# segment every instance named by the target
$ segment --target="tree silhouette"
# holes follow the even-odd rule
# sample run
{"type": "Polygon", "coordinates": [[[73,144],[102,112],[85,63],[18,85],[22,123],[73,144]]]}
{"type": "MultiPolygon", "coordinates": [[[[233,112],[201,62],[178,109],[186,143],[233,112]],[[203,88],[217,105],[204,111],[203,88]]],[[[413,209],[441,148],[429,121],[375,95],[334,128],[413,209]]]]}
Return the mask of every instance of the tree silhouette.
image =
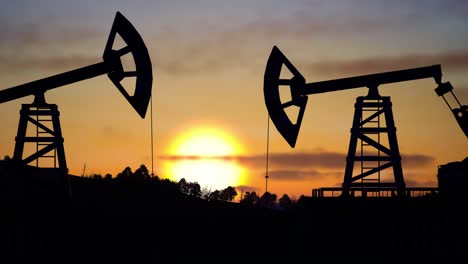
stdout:
{"type": "Polygon", "coordinates": [[[205,188],[204,186],[201,190],[201,198],[205,199],[206,200],[210,200],[209,195],[210,197],[211,192],[211,188],[209,188],[205,186],[205,188]]]}
{"type": "Polygon", "coordinates": [[[196,182],[191,182],[187,184],[188,188],[187,189],[188,193],[186,193],[190,196],[197,197],[197,198],[201,197],[201,193],[202,194],[200,185],[196,182]]]}
{"type": "Polygon", "coordinates": [[[279,206],[284,207],[282,208],[287,208],[291,207],[292,203],[292,201],[287,194],[283,194],[283,195],[279,200],[279,206]]]}
{"type": "Polygon", "coordinates": [[[201,197],[202,193],[200,185],[196,182],[188,182],[184,179],[186,178],[182,178],[177,184],[181,192],[187,195],[195,197],[201,197]]]}
{"type": "Polygon", "coordinates": [[[130,167],[128,165],[123,171],[117,174],[116,179],[117,181],[128,182],[132,181],[133,175],[133,173],[130,167]]]}
{"type": "Polygon", "coordinates": [[[179,184],[172,181],[168,179],[163,179],[161,180],[156,180],[157,185],[159,188],[157,189],[164,192],[167,194],[180,194],[181,192],[179,185],[179,184]]]}
{"type": "Polygon", "coordinates": [[[144,164],[141,164],[139,168],[133,173],[133,176],[136,182],[142,182],[149,181],[149,180],[151,177],[147,168],[144,164]]]}
{"type": "Polygon", "coordinates": [[[301,207],[303,207],[307,206],[307,197],[305,195],[301,195],[297,201],[297,203],[296,204],[301,207]]]}
{"type": "Polygon", "coordinates": [[[221,191],[221,199],[225,201],[231,201],[237,196],[237,192],[234,187],[229,186],[227,188],[221,191]]]}
{"type": "Polygon", "coordinates": [[[103,178],[101,174],[94,174],[89,177],[92,179],[98,181],[102,180],[103,178]]]}
{"type": "Polygon", "coordinates": [[[185,178],[181,178],[177,184],[177,185],[179,189],[182,193],[187,194],[189,193],[188,188],[188,184],[185,178]]]}
{"type": "Polygon", "coordinates": [[[104,176],[104,180],[107,181],[111,181],[112,179],[112,175],[108,173],[104,176]]]}
{"type": "Polygon", "coordinates": [[[212,192],[208,195],[208,200],[213,201],[221,200],[221,192],[218,190],[216,190],[212,192]]]}
{"type": "Polygon", "coordinates": [[[248,205],[252,206],[256,205],[259,199],[259,198],[255,191],[251,192],[246,192],[243,198],[243,199],[240,200],[240,204],[248,205]]]}
{"type": "Polygon", "coordinates": [[[277,196],[276,194],[272,194],[268,192],[265,192],[260,198],[258,202],[258,205],[262,207],[271,207],[269,208],[275,207],[277,198],[277,196]]]}

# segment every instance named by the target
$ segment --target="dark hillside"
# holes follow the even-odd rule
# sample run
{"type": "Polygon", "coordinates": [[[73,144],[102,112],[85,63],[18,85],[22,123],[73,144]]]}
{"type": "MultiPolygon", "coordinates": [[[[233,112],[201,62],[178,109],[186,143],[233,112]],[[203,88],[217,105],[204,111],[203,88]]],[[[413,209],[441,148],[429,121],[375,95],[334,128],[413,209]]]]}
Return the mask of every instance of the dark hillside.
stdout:
{"type": "MultiPolygon", "coordinates": [[[[24,194],[11,197],[2,196],[2,248],[8,250],[2,257],[28,261],[50,261],[86,263],[113,263],[117,261],[128,261],[132,263],[176,263],[188,260],[195,262],[223,262],[222,260],[240,261],[249,263],[253,261],[297,263],[301,260],[328,259],[328,260],[370,258],[403,259],[466,259],[468,244],[468,220],[466,216],[466,205],[463,201],[446,200],[436,196],[432,196],[408,199],[382,198],[351,199],[306,197],[289,209],[250,207],[235,203],[205,200],[184,195],[168,181],[157,181],[149,183],[125,183],[100,181],[78,177],[71,177],[72,199],[67,201],[56,196],[44,195],[45,191],[36,191],[24,182],[33,179],[5,174],[1,175],[3,194],[6,186],[11,190],[19,189],[18,182],[28,187],[24,194]]],[[[33,184],[45,188],[45,184],[33,184]]]]}

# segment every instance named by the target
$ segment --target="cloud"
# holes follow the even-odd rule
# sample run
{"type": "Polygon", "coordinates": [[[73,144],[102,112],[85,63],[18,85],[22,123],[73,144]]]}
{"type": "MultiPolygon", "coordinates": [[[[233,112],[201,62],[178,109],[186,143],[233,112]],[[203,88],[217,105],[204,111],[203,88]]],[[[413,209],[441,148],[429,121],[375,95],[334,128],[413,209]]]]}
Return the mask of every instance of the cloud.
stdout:
{"type": "MultiPolygon", "coordinates": [[[[260,12],[253,18],[238,21],[234,24],[214,24],[211,20],[206,27],[210,34],[200,34],[194,37],[192,32],[184,32],[182,27],[173,26],[171,31],[164,31],[155,38],[159,46],[171,46],[172,52],[161,54],[159,69],[167,74],[180,75],[180,74],[215,73],[236,68],[244,68],[258,73],[258,69],[263,70],[268,50],[274,43],[293,41],[294,46],[299,46],[303,53],[309,48],[302,45],[314,45],[314,39],[346,40],[350,37],[356,42],[363,38],[372,38],[372,40],[381,41],[381,35],[393,36],[395,32],[403,31],[411,35],[423,34],[419,30],[440,30],[448,27],[449,23],[438,23],[449,19],[454,26],[463,25],[464,22],[452,21],[458,19],[466,19],[466,14],[460,10],[468,10],[468,4],[457,1],[449,1],[450,3],[431,1],[425,3],[423,13],[419,2],[398,1],[390,4],[384,1],[362,1],[358,4],[351,1],[338,6],[315,0],[313,3],[305,3],[299,6],[289,8],[281,14],[266,12],[260,12]]],[[[380,57],[351,61],[321,61],[307,65],[307,70],[313,73],[344,75],[364,74],[408,67],[425,66],[433,64],[442,64],[443,69],[468,69],[467,57],[468,51],[463,50],[437,54],[406,54],[396,57],[380,57]]],[[[404,41],[398,38],[398,42],[404,41]]]]}
{"type": "MultiPolygon", "coordinates": [[[[421,54],[401,56],[402,57],[378,57],[361,59],[349,61],[322,61],[301,65],[299,70],[305,75],[331,75],[343,76],[362,75],[374,73],[440,64],[442,67],[442,73],[445,71],[468,71],[468,51],[458,51],[433,55],[421,54]]],[[[100,55],[92,56],[80,54],[74,54],[63,56],[42,57],[34,56],[27,57],[21,56],[14,57],[9,55],[0,55],[0,71],[31,71],[47,69],[53,71],[71,70],[97,63],[102,61],[100,55]]],[[[176,61],[177,60],[169,61],[160,67],[159,69],[175,75],[195,73],[199,71],[212,70],[215,72],[223,70],[223,63],[207,55],[206,59],[199,58],[198,61],[193,61],[198,57],[193,57],[192,62],[176,61]]],[[[462,88],[456,87],[455,94],[462,93],[461,98],[465,97],[466,91],[462,88]]],[[[235,53],[242,58],[241,51],[235,53]]],[[[247,58],[244,64],[248,67],[247,58]]],[[[238,65],[243,64],[239,61],[238,65]]]]}
{"type": "Polygon", "coordinates": [[[206,160],[213,159],[217,160],[232,161],[237,160],[240,158],[237,156],[209,156],[189,155],[168,155],[166,156],[159,156],[159,159],[164,160],[172,161],[187,160],[206,160]]]}
{"type": "MultiPolygon", "coordinates": [[[[272,41],[288,39],[300,40],[304,38],[348,34],[358,34],[364,32],[381,32],[389,29],[400,29],[411,22],[421,21],[421,18],[434,19],[434,14],[447,16],[467,10],[468,5],[460,1],[427,2],[423,12],[419,12],[420,5],[405,1],[399,1],[390,5],[383,1],[369,1],[360,7],[354,3],[345,4],[351,10],[344,15],[342,8],[319,1],[312,4],[304,4],[289,10],[285,15],[277,15],[259,11],[255,18],[234,21],[226,25],[213,20],[206,25],[198,25],[199,21],[194,21],[194,28],[201,28],[200,34],[185,31],[188,27],[171,25],[169,30],[155,29],[152,34],[143,36],[148,48],[154,48],[158,70],[167,74],[178,75],[205,73],[213,74],[234,68],[263,69],[265,57],[258,57],[265,52],[263,44],[271,46],[272,41]],[[157,47],[171,47],[165,52],[157,47]],[[380,14],[375,17],[370,11],[380,14]],[[388,11],[382,14],[382,10],[388,11]]],[[[79,28],[72,28],[57,17],[48,17],[38,21],[14,24],[5,19],[0,20],[0,32],[2,39],[0,46],[9,46],[21,51],[43,49],[53,52],[56,47],[82,46],[89,47],[89,41],[105,42],[108,28],[92,27],[87,23],[79,28]],[[55,25],[53,30],[49,30],[50,25],[55,25]]],[[[438,55],[410,54],[400,57],[369,58],[355,61],[322,61],[306,65],[305,69],[313,74],[320,73],[343,75],[363,74],[371,72],[384,71],[401,67],[409,67],[440,63],[448,69],[467,69],[467,50],[438,55]]],[[[25,69],[51,65],[58,68],[68,57],[52,57],[49,62],[42,58],[29,58],[19,61],[9,53],[2,58],[2,65],[11,65],[16,69],[25,69]]],[[[164,24],[158,27],[164,29],[164,24]]],[[[99,46],[99,55],[102,51],[99,46]]],[[[70,60],[75,59],[71,55],[70,60]]]]}
{"type": "Polygon", "coordinates": [[[405,183],[407,187],[438,187],[438,184],[437,179],[431,180],[429,180],[425,179],[422,177],[425,175],[413,174],[406,174],[405,177],[405,183]],[[416,180],[419,178],[423,178],[422,180],[416,180]]]}
{"type": "Polygon", "coordinates": [[[468,51],[462,50],[464,51],[455,51],[436,54],[411,54],[394,57],[378,57],[359,59],[347,61],[322,61],[306,64],[300,67],[304,72],[316,74],[328,74],[349,76],[352,75],[363,75],[373,73],[419,67],[441,64],[443,74],[444,71],[468,71],[468,51]]]}
{"type": "MultiPolygon", "coordinates": [[[[269,160],[270,166],[275,167],[302,168],[314,167],[325,168],[338,168],[343,167],[346,156],[345,154],[328,152],[311,152],[309,153],[297,153],[293,154],[285,153],[271,153],[269,156],[269,160]]],[[[169,160],[173,161],[182,160],[190,160],[213,159],[238,162],[243,165],[251,167],[263,167],[265,162],[265,155],[235,156],[215,156],[211,157],[192,155],[187,156],[177,155],[170,155],[168,156],[160,156],[159,158],[163,160],[169,160]]]]}
{"type": "MultiPolygon", "coordinates": [[[[284,34],[294,34],[296,39],[301,36],[325,34],[338,30],[349,31],[353,29],[344,29],[337,26],[331,32],[328,24],[322,26],[318,23],[309,26],[302,23],[283,22],[269,19],[250,23],[230,31],[216,32],[207,39],[195,41],[188,39],[181,39],[188,45],[175,45],[176,52],[168,54],[162,54],[158,57],[159,63],[158,68],[167,74],[176,75],[182,75],[204,73],[208,72],[212,74],[232,69],[243,68],[256,73],[258,69],[263,69],[267,54],[264,46],[274,38],[285,39],[284,34]],[[265,53],[264,57],[258,56],[265,53]]],[[[468,50],[455,50],[436,53],[410,53],[396,56],[365,57],[361,59],[349,60],[324,60],[296,65],[303,75],[348,76],[359,75],[440,64],[443,71],[468,71],[468,50]]],[[[352,21],[357,30],[363,30],[367,27],[376,27],[377,22],[362,22],[352,21]]],[[[174,39],[171,35],[159,38],[163,39],[174,39]]],[[[175,39],[179,39],[176,35],[175,39]]]]}
{"type": "MultiPolygon", "coordinates": [[[[309,152],[287,153],[269,153],[269,165],[272,170],[273,175],[280,177],[288,177],[300,179],[306,178],[311,176],[315,177],[321,175],[323,171],[328,170],[345,169],[347,154],[335,152],[317,151],[309,152]]],[[[159,159],[167,161],[192,160],[214,159],[228,161],[237,162],[242,165],[255,169],[260,169],[265,167],[265,155],[233,156],[217,156],[209,157],[193,155],[188,156],[180,155],[170,155],[168,156],[159,156],[159,159]]],[[[410,168],[419,168],[429,166],[435,164],[435,158],[424,154],[402,154],[402,166],[410,168]]]]}
{"type": "Polygon", "coordinates": [[[269,177],[270,177],[276,180],[286,180],[290,181],[303,180],[315,180],[329,175],[329,173],[316,170],[274,170],[269,172],[269,177]]]}
{"type": "MultiPolygon", "coordinates": [[[[454,93],[457,97],[462,105],[467,105],[468,95],[468,88],[463,86],[461,87],[454,87],[453,93],[454,91],[454,93]]],[[[455,82],[454,84],[453,82],[452,85],[456,86],[455,82]]]]}
{"type": "Polygon", "coordinates": [[[43,70],[56,70],[58,71],[69,70],[94,64],[102,61],[101,57],[105,47],[105,43],[109,33],[100,31],[98,26],[85,28],[85,27],[78,28],[70,25],[70,21],[64,22],[52,17],[44,17],[32,22],[13,22],[0,18],[0,34],[3,38],[0,42],[0,69],[3,73],[7,72],[43,70]],[[90,52],[90,48],[94,47],[92,43],[97,43],[101,44],[96,52],[90,52]],[[95,56],[87,55],[88,53],[97,55],[95,56]]]}
{"type": "Polygon", "coordinates": [[[434,165],[436,161],[434,157],[422,154],[401,154],[402,158],[402,165],[403,167],[416,168],[425,167],[429,166],[434,165]]]}
{"type": "MultiPolygon", "coordinates": [[[[97,39],[98,31],[94,29],[74,29],[67,30],[63,28],[49,30],[48,25],[57,21],[50,21],[50,18],[46,18],[36,23],[10,23],[8,20],[0,19],[0,34],[2,37],[0,44],[0,70],[3,72],[30,71],[47,69],[56,70],[86,66],[103,61],[99,58],[104,48],[104,42],[102,49],[95,57],[78,54],[64,54],[64,49],[72,48],[72,46],[88,44],[92,41],[97,39]]],[[[103,42],[108,37],[104,35],[103,42]]]]}
{"type": "MultiPolygon", "coordinates": [[[[334,152],[320,152],[284,153],[271,153],[269,156],[269,161],[271,166],[277,168],[309,168],[332,169],[340,169],[345,167],[347,154],[334,152]]],[[[403,166],[408,166],[414,168],[427,166],[433,164],[435,160],[433,157],[421,154],[403,154],[402,157],[403,166]]],[[[264,166],[265,161],[265,157],[261,155],[241,157],[239,159],[241,163],[260,167],[264,166]]]]}
{"type": "MultiPolygon", "coordinates": [[[[269,156],[269,162],[272,167],[289,168],[322,168],[333,169],[340,168],[344,167],[346,158],[346,154],[342,153],[330,152],[300,152],[296,153],[271,153],[269,156]]],[[[251,162],[255,161],[257,164],[260,159],[262,166],[265,161],[265,156],[255,156],[253,157],[248,157],[245,159],[251,162]]]]}
{"type": "Polygon", "coordinates": [[[42,58],[40,57],[30,57],[28,58],[22,57],[0,56],[0,62],[1,60],[0,69],[2,71],[28,71],[43,70],[45,69],[53,71],[73,70],[77,68],[84,67],[93,64],[101,62],[102,58],[92,56],[80,55],[72,55],[68,56],[62,56],[42,58]]]}
{"type": "Polygon", "coordinates": [[[235,188],[239,195],[241,191],[246,192],[257,192],[259,189],[257,187],[242,185],[238,185],[240,186],[235,186],[235,188]]]}

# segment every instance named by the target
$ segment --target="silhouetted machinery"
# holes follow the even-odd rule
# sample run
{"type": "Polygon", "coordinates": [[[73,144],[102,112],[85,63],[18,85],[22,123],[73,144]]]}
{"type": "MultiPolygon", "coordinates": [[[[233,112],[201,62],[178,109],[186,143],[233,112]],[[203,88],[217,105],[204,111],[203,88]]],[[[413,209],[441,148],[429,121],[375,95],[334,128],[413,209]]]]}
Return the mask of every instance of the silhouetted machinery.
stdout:
{"type": "Polygon", "coordinates": [[[20,118],[12,161],[23,166],[35,161],[38,168],[40,159],[48,158],[53,160],[53,168],[65,175],[68,171],[63,144],[64,140],[62,134],[59,119],[58,105],[46,103],[44,93],[49,90],[101,75],[107,74],[109,78],[137,112],[144,119],[151,95],[152,85],[152,66],[147,49],[140,35],[133,26],[121,13],[117,11],[103,55],[103,61],[95,64],[7,89],[0,91],[0,104],[34,94],[34,101],[30,104],[23,104],[20,113],[20,118]],[[135,71],[125,71],[121,61],[123,56],[130,53],[134,57],[135,71]],[[120,81],[128,77],[135,78],[134,94],[129,94],[120,81]],[[35,143],[35,152],[24,158],[25,143],[35,143]],[[117,50],[112,49],[117,35],[125,42],[126,46],[117,50]],[[35,125],[36,133],[32,136],[27,135],[28,125],[35,125]]]}
{"type": "Polygon", "coordinates": [[[438,166],[438,172],[437,176],[439,189],[439,193],[447,197],[466,197],[466,190],[468,187],[468,156],[464,160],[460,161],[455,161],[444,164],[438,166]]]}
{"type": "Polygon", "coordinates": [[[356,99],[354,117],[351,130],[351,134],[342,189],[342,195],[349,195],[352,188],[378,188],[382,187],[396,189],[399,195],[404,195],[405,185],[401,164],[401,160],[392,110],[392,104],[389,96],[381,96],[378,91],[378,85],[400,82],[425,78],[433,78],[438,85],[435,90],[438,96],[442,96],[454,115],[463,132],[468,136],[468,106],[460,104],[453,91],[453,87],[449,82],[441,83],[442,74],[440,65],[408,69],[312,83],[305,83],[305,79],[279,49],[274,45],[267,63],[264,78],[264,97],[267,109],[271,119],[279,132],[293,149],[295,146],[308,98],[308,95],[365,87],[369,88],[367,96],[361,96],[356,99]],[[394,182],[380,182],[380,171],[393,167],[394,182]],[[280,91],[280,86],[290,86],[291,100],[286,102],[281,102],[280,91]],[[290,120],[285,109],[294,105],[299,108],[297,119],[295,123],[290,120]],[[293,77],[289,79],[279,79],[283,64],[290,71],[293,77]],[[451,107],[444,96],[450,92],[460,107],[451,107]],[[360,174],[354,176],[354,166],[357,161],[361,166],[360,174]],[[382,142],[386,137],[388,141],[388,146],[382,142]]]}

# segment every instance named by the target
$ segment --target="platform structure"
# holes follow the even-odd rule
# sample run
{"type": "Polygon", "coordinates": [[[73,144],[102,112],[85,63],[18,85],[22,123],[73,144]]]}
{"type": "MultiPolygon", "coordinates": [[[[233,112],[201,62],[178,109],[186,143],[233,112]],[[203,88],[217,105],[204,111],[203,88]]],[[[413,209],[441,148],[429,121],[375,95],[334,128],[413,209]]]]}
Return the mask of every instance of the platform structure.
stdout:
{"type": "Polygon", "coordinates": [[[34,162],[36,167],[43,167],[40,161],[44,161],[49,165],[46,167],[57,169],[62,174],[68,173],[64,149],[64,140],[62,135],[59,117],[60,113],[56,104],[48,104],[45,102],[44,95],[40,93],[40,96],[36,96],[34,103],[30,104],[23,104],[20,113],[20,119],[16,139],[13,160],[23,165],[27,165],[34,162]],[[34,144],[35,152],[24,158],[25,147],[30,144],[34,144]],[[28,125],[33,125],[33,129],[36,135],[28,135],[28,125]]]}
{"type": "MultiPolygon", "coordinates": [[[[346,191],[350,192],[349,193],[349,197],[397,197],[398,189],[393,185],[387,185],[383,184],[378,187],[352,187],[346,191]]],[[[420,197],[428,195],[439,194],[439,187],[406,187],[404,190],[404,197],[420,197]]],[[[312,197],[338,197],[342,195],[343,189],[342,187],[319,187],[321,188],[312,189],[312,197]]]]}
{"type": "Polygon", "coordinates": [[[351,188],[356,187],[363,189],[396,188],[398,196],[405,195],[405,184],[402,171],[401,160],[397,139],[392,109],[392,104],[389,96],[381,96],[376,92],[365,97],[361,96],[356,99],[354,118],[352,127],[346,166],[342,188],[342,195],[350,195],[351,188]],[[393,179],[382,180],[381,172],[389,168],[393,168],[393,179]],[[359,174],[353,175],[357,170],[359,174]],[[360,166],[359,170],[354,168],[360,166]]]}
{"type": "Polygon", "coordinates": [[[19,166],[19,172],[28,176],[28,185],[47,184],[54,187],[48,191],[60,195],[65,195],[68,199],[71,198],[71,190],[64,148],[64,140],[61,129],[58,107],[56,104],[50,104],[45,101],[44,93],[36,93],[33,104],[22,104],[19,121],[13,158],[13,162],[19,166]]]}

